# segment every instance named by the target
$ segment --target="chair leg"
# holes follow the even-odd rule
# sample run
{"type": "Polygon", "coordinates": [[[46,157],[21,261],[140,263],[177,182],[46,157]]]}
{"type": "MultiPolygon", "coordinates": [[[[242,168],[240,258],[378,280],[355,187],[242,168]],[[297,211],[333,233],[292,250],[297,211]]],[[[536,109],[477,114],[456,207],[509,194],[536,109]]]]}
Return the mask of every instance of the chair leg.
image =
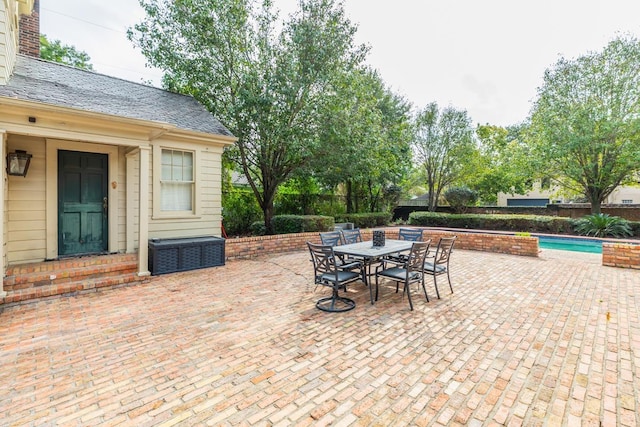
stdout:
{"type": "MultiPolygon", "coordinates": [[[[410,287],[408,283],[406,281],[404,287],[404,288],[408,297],[408,299],[410,306],[410,310],[413,311],[413,306],[410,291],[410,287]]],[[[403,293],[404,295],[404,290],[403,293]]]]}
{"type": "Polygon", "coordinates": [[[319,299],[316,304],[317,308],[323,311],[330,312],[341,312],[348,311],[354,308],[356,304],[353,300],[343,297],[339,297],[337,288],[333,288],[332,296],[319,299]]]}
{"type": "Polygon", "coordinates": [[[440,297],[438,288],[437,283],[437,275],[435,274],[433,275],[434,281],[434,285],[436,290],[437,296],[438,299],[442,299],[440,297]]]}
{"type": "Polygon", "coordinates": [[[429,299],[427,293],[424,279],[424,275],[423,275],[421,283],[422,285],[425,296],[427,302],[429,302],[429,299]]]}
{"type": "MultiPolygon", "coordinates": [[[[370,301],[372,305],[374,305],[373,286],[373,284],[372,283],[368,283],[368,287],[370,292],[370,301]]],[[[376,301],[377,299],[378,279],[378,278],[376,275],[376,301]]]]}
{"type": "Polygon", "coordinates": [[[447,268],[447,276],[451,292],[452,294],[453,292],[452,285],[449,273],[449,271],[447,268]]]}

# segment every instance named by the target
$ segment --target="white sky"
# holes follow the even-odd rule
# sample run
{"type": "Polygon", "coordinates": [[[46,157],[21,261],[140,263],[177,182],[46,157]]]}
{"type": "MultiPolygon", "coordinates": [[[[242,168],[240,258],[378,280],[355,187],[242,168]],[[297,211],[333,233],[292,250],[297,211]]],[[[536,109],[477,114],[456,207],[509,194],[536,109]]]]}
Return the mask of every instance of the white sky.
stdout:
{"type": "MultiPolygon", "coordinates": [[[[561,57],[572,58],[591,51],[600,51],[614,36],[629,33],[640,37],[640,0],[404,0],[344,0],[347,16],[359,26],[357,41],[372,46],[367,62],[378,70],[385,81],[395,92],[404,96],[418,109],[435,100],[441,107],[449,106],[467,110],[474,123],[505,126],[521,122],[527,117],[538,86],[542,83],[543,73],[561,57]]],[[[51,40],[59,40],[89,54],[95,69],[99,72],[138,82],[151,81],[158,84],[161,75],[159,71],[145,67],[145,59],[126,38],[126,29],[142,19],[143,13],[136,0],[40,0],[40,30],[51,40]]],[[[294,9],[297,0],[274,0],[274,4],[286,14],[294,9]]]]}

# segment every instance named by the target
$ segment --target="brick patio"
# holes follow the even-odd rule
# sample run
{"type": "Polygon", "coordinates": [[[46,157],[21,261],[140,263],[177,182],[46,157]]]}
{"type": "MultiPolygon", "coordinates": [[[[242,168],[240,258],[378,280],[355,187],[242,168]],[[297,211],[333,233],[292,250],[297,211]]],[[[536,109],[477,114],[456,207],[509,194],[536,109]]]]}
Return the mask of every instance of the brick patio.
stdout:
{"type": "Polygon", "coordinates": [[[415,292],[414,311],[389,282],[376,305],[370,306],[368,290],[362,284],[351,285],[349,294],[358,303],[355,310],[335,315],[316,310],[314,301],[330,292],[325,288],[314,289],[311,264],[305,251],[266,258],[230,261],[223,267],[151,278],[148,283],[5,307],[0,314],[0,413],[4,414],[2,425],[221,425],[446,426],[453,425],[640,426],[640,271],[601,266],[601,256],[544,250],[539,258],[456,250],[451,260],[455,293],[450,295],[445,280],[440,287],[443,298],[437,301],[431,284],[429,304],[415,292]]]}

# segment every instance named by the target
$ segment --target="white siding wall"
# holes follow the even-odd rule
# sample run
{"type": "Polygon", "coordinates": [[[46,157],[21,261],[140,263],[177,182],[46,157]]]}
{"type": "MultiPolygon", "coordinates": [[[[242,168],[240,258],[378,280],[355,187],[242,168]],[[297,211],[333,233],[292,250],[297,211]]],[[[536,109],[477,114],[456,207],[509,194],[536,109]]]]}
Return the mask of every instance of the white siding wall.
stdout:
{"type": "MultiPolygon", "coordinates": [[[[222,147],[217,147],[198,144],[188,144],[169,141],[157,141],[158,146],[169,148],[195,150],[198,166],[196,178],[199,191],[196,191],[196,204],[199,205],[198,214],[192,217],[172,218],[158,218],[154,213],[153,202],[153,194],[154,178],[154,168],[152,167],[150,173],[149,203],[150,207],[149,214],[150,221],[149,226],[149,238],[166,238],[189,237],[210,235],[221,236],[221,165],[222,147]]],[[[153,165],[153,149],[151,161],[153,165]]]]}
{"type": "Polygon", "coordinates": [[[11,0],[0,0],[0,84],[6,84],[13,70],[15,64],[17,48],[17,14],[15,10],[15,2],[11,0]]]}
{"type": "Polygon", "coordinates": [[[33,155],[27,177],[7,176],[8,182],[6,225],[7,234],[6,239],[7,262],[11,264],[36,261],[41,261],[46,258],[46,198],[45,175],[45,139],[18,135],[8,135],[7,153],[19,149],[25,150],[33,155]]]}
{"type": "Polygon", "coordinates": [[[126,150],[125,147],[119,147],[118,154],[118,169],[116,182],[118,193],[117,218],[113,220],[116,221],[118,225],[117,244],[117,252],[125,252],[126,248],[126,211],[127,181],[125,154],[126,150]]]}

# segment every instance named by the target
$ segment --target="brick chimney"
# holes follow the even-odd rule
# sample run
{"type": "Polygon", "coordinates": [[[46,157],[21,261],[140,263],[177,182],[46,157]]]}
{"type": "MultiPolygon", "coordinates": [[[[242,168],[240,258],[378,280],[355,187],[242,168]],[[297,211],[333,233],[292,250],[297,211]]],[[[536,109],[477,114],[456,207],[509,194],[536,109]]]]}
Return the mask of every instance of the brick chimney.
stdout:
{"type": "Polygon", "coordinates": [[[19,25],[19,53],[35,57],[40,57],[40,37],[39,14],[39,0],[35,0],[34,3],[33,12],[29,15],[21,15],[19,25]]]}

